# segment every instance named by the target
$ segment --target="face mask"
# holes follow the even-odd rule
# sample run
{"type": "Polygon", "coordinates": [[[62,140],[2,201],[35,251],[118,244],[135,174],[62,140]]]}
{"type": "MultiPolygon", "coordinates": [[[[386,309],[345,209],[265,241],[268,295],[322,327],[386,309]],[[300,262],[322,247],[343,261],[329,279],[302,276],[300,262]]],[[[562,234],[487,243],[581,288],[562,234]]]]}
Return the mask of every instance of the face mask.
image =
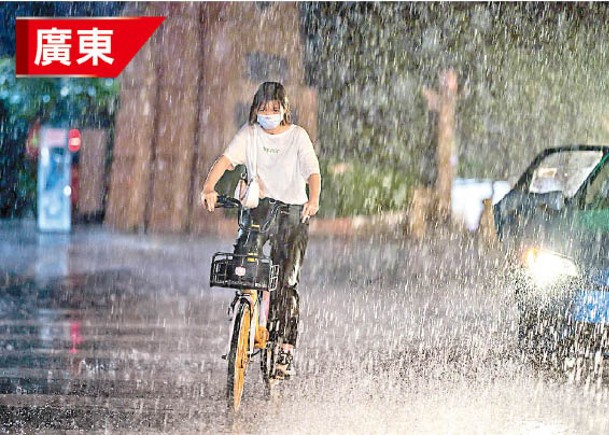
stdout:
{"type": "Polygon", "coordinates": [[[263,129],[267,130],[271,130],[277,128],[280,124],[283,118],[282,114],[265,115],[257,114],[257,121],[263,129]]]}

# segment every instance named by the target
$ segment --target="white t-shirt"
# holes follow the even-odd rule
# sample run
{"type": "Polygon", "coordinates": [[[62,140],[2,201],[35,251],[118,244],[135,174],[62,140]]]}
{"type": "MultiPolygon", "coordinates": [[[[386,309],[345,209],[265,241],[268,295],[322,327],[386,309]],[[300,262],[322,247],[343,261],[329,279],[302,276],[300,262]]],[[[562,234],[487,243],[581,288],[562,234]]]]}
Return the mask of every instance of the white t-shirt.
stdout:
{"type": "Polygon", "coordinates": [[[257,124],[251,125],[247,124],[239,130],[223,154],[229,159],[233,166],[240,164],[246,165],[248,169],[248,177],[252,176],[253,153],[255,149],[256,171],[265,197],[272,198],[290,204],[296,204],[301,205],[307,202],[306,187],[306,182],[311,174],[320,173],[319,163],[312,144],[308,134],[303,128],[292,124],[286,131],[274,135],[266,132],[257,124]],[[252,147],[248,153],[248,146],[252,147]]]}

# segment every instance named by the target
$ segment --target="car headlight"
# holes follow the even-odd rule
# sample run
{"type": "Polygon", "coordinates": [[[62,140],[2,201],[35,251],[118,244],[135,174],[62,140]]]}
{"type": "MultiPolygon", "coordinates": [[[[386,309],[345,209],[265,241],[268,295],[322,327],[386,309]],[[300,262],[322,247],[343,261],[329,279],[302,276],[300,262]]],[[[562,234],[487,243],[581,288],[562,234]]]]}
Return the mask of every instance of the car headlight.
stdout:
{"type": "Polygon", "coordinates": [[[567,278],[573,278],[579,276],[579,271],[576,265],[571,259],[552,251],[536,248],[530,248],[525,252],[523,260],[527,271],[532,279],[538,286],[547,287],[557,283],[567,278]]]}

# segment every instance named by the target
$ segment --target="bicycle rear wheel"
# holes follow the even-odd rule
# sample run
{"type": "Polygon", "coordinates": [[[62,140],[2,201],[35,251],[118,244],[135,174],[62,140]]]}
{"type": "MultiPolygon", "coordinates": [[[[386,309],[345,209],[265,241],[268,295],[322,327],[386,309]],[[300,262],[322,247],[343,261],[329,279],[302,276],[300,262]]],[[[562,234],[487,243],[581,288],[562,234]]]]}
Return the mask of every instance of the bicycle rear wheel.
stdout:
{"type": "Polygon", "coordinates": [[[260,362],[263,380],[265,388],[265,397],[269,398],[271,393],[271,389],[272,357],[272,352],[267,342],[267,347],[261,351],[261,358],[260,362]]]}
{"type": "Polygon", "coordinates": [[[235,311],[235,316],[234,328],[228,357],[227,392],[227,403],[229,411],[237,412],[240,406],[244,388],[245,376],[249,362],[249,354],[248,356],[251,322],[251,309],[249,303],[241,301],[235,311]]]}

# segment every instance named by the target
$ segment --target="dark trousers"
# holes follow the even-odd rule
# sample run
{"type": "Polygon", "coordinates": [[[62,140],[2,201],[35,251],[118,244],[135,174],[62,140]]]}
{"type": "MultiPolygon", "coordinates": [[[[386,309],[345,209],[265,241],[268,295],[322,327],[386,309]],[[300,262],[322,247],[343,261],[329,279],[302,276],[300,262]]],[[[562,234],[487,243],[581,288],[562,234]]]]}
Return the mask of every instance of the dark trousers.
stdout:
{"type": "MultiPolygon", "coordinates": [[[[273,264],[279,264],[279,279],[277,289],[271,293],[268,323],[270,333],[283,338],[283,342],[295,346],[298,334],[299,308],[299,300],[298,287],[300,272],[308,242],[308,222],[301,223],[302,205],[290,205],[280,209],[266,233],[253,230],[248,231],[240,230],[235,245],[235,254],[245,254],[256,253],[261,256],[267,250],[266,246],[270,246],[270,254],[273,264]]],[[[275,201],[263,198],[257,208],[245,211],[242,220],[245,225],[253,224],[262,227],[269,218],[275,201]]]]}

